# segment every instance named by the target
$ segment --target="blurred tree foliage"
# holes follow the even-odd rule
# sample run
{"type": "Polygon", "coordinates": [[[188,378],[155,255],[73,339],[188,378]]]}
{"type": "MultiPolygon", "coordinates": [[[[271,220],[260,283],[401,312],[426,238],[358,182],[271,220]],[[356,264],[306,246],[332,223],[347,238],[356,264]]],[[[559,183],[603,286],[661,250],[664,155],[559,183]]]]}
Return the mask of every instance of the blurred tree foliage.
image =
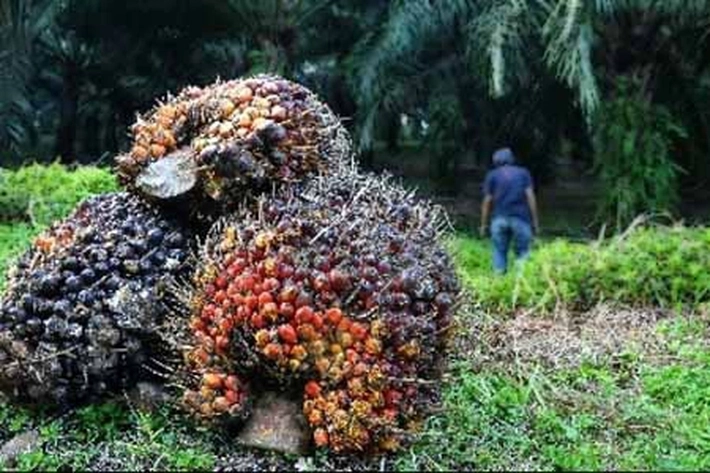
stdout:
{"type": "Polygon", "coordinates": [[[566,152],[586,164],[610,162],[613,147],[599,147],[594,138],[607,129],[628,125],[620,115],[599,112],[600,105],[616,99],[620,81],[629,80],[628,95],[639,110],[666,110],[672,122],[687,133],[667,143],[667,160],[689,171],[672,185],[702,186],[710,177],[710,0],[260,0],[0,0],[0,146],[3,166],[31,158],[69,162],[105,161],[127,143],[127,129],[137,110],[147,110],[156,97],[184,86],[256,72],[276,72],[305,83],[319,92],[347,120],[366,165],[373,166],[380,147],[388,153],[411,147],[429,158],[429,170],[446,190],[457,191],[463,166],[485,166],[493,149],[509,143],[541,182],[554,178],[554,158],[566,152]]]}
{"type": "Polygon", "coordinates": [[[685,130],[681,128],[665,106],[653,104],[637,96],[640,87],[630,80],[621,80],[618,85],[615,96],[600,106],[595,121],[595,165],[604,189],[599,204],[599,217],[612,225],[617,232],[627,227],[636,216],[645,212],[663,212],[673,209],[678,200],[677,183],[681,168],[672,160],[671,151],[675,141],[687,138],[685,130]]]}

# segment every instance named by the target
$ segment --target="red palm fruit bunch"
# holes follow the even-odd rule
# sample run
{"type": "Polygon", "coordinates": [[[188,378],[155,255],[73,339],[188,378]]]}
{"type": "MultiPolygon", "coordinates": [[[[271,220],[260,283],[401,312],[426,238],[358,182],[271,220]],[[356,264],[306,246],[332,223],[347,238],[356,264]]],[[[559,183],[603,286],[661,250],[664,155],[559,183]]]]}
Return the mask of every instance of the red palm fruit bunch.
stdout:
{"type": "MultiPolygon", "coordinates": [[[[215,372],[222,379],[256,379],[302,390],[304,414],[313,431],[315,445],[339,452],[396,450],[404,433],[414,428],[435,400],[433,389],[440,374],[442,351],[459,287],[448,256],[438,242],[446,223],[440,209],[418,200],[387,179],[363,175],[345,165],[329,175],[313,179],[298,192],[292,189],[260,199],[256,216],[245,210],[214,228],[206,243],[202,266],[196,277],[196,293],[190,325],[194,340],[186,358],[199,366],[199,384],[185,394],[190,406],[203,414],[217,411],[214,406],[197,408],[206,387],[218,389],[220,397],[225,395],[224,381],[211,383],[215,372]]],[[[237,406],[241,398],[232,396],[231,406],[237,406]]]]}
{"type": "Polygon", "coordinates": [[[92,198],[82,203],[69,218],[59,222],[39,236],[10,272],[6,292],[0,303],[0,389],[14,399],[37,405],[53,404],[63,407],[125,387],[133,380],[150,354],[151,339],[165,313],[163,303],[166,289],[172,279],[188,273],[188,233],[172,219],[160,214],[151,206],[126,193],[113,193],[92,198]]]}
{"type": "Polygon", "coordinates": [[[303,86],[274,76],[259,75],[255,77],[216,83],[205,88],[189,87],[157,106],[132,126],[133,144],[130,151],[116,158],[119,175],[123,183],[147,196],[162,199],[171,199],[194,191],[219,203],[229,204],[241,200],[244,194],[270,190],[274,184],[297,182],[310,175],[326,171],[333,162],[345,159],[350,151],[350,141],[346,131],[332,111],[303,86]]]}

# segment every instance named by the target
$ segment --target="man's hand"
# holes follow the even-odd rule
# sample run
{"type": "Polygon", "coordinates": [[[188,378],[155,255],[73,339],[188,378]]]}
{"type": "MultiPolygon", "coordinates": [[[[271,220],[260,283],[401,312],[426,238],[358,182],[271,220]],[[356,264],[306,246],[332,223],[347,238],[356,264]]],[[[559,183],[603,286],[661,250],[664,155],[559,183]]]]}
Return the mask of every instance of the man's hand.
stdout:
{"type": "Polygon", "coordinates": [[[527,202],[529,207],[532,219],[532,226],[533,234],[537,236],[540,232],[537,206],[536,197],[532,187],[528,187],[525,191],[526,197],[527,202]]]}
{"type": "Polygon", "coordinates": [[[485,238],[486,236],[487,230],[487,226],[485,225],[481,225],[479,228],[479,234],[481,238],[485,238]]]}
{"type": "Polygon", "coordinates": [[[479,233],[482,238],[486,236],[487,223],[489,220],[489,216],[492,204],[492,197],[490,194],[486,194],[482,202],[481,207],[481,217],[479,229],[479,233]]]}

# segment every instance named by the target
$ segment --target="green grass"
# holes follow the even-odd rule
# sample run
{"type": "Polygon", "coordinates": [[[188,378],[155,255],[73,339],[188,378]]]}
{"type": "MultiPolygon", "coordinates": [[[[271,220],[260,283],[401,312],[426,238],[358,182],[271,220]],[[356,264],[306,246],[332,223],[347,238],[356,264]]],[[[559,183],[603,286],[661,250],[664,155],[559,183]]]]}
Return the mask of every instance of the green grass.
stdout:
{"type": "MultiPolygon", "coordinates": [[[[79,202],[92,195],[117,190],[116,180],[107,169],[88,166],[71,169],[56,163],[48,166],[34,164],[15,170],[0,169],[0,274],[4,275],[11,259],[24,249],[30,239],[57,219],[67,216],[79,202]]],[[[5,279],[0,277],[0,291],[4,287],[5,279]]]]}
{"type": "Polygon", "coordinates": [[[83,407],[59,419],[0,404],[0,427],[5,434],[1,438],[33,428],[39,431],[42,447],[20,455],[15,466],[21,470],[56,470],[61,467],[81,470],[103,464],[107,467],[135,470],[203,470],[213,468],[215,461],[214,440],[208,433],[196,431],[194,427],[182,421],[171,410],[165,409],[150,413],[130,409],[124,402],[108,401],[104,403],[83,407]]]}
{"type": "MultiPolygon", "coordinates": [[[[33,227],[25,223],[11,224],[6,224],[0,223],[0,274],[5,275],[10,261],[24,249],[29,241],[36,231],[33,227]]],[[[5,284],[4,275],[0,280],[0,290],[1,292],[5,284]]]]}
{"type": "Polygon", "coordinates": [[[635,230],[622,239],[614,238],[600,242],[580,243],[559,239],[537,243],[532,255],[520,271],[511,270],[505,277],[491,277],[491,248],[489,242],[462,236],[452,239],[452,249],[458,264],[460,276],[477,302],[489,310],[511,311],[520,308],[533,308],[539,311],[549,311],[556,308],[584,309],[604,301],[640,306],[655,306],[677,308],[694,308],[710,301],[710,232],[710,228],[664,227],[650,227],[635,230]]]}
{"type": "MultiPolygon", "coordinates": [[[[562,240],[540,242],[520,276],[491,277],[489,243],[460,235],[451,242],[459,272],[475,301],[473,312],[460,315],[462,331],[485,319],[494,324],[509,318],[516,309],[533,309],[539,318],[546,318],[554,308],[581,309],[603,301],[643,306],[666,306],[687,311],[658,324],[654,332],[665,341],[663,352],[651,357],[642,346],[627,345],[611,356],[554,369],[541,363],[496,365],[475,353],[476,339],[461,342],[469,348],[456,351],[443,390],[443,411],[428,420],[420,438],[395,459],[399,470],[502,469],[710,469],[710,345],[710,323],[707,314],[710,256],[710,229],[652,228],[639,230],[620,242],[608,241],[599,247],[562,240]]],[[[32,427],[40,431],[41,447],[20,456],[16,467],[23,470],[83,469],[98,465],[116,469],[212,469],[226,439],[199,429],[167,408],[151,413],[135,411],[120,399],[80,408],[61,417],[30,411],[0,402],[0,443],[32,427]]],[[[26,202],[0,225],[0,268],[4,271],[10,261],[26,246],[30,238],[56,218],[68,214],[77,202],[92,193],[112,190],[115,184],[107,171],[92,169],[71,171],[55,166],[48,170],[38,167],[13,173],[0,171],[0,199],[11,194],[25,197],[7,198],[7,202],[26,202]]]]}
{"type": "Polygon", "coordinates": [[[67,215],[77,203],[89,196],[118,189],[116,179],[107,169],[87,166],[70,169],[57,163],[47,166],[35,164],[12,170],[0,169],[0,217],[0,221],[19,220],[29,221],[32,225],[40,227],[46,226],[56,219],[67,215]]]}
{"type": "MultiPolygon", "coordinates": [[[[453,369],[453,379],[445,388],[445,413],[430,419],[421,441],[400,458],[397,466],[403,470],[425,469],[448,470],[459,468],[494,469],[540,469],[587,470],[610,469],[707,470],[710,466],[710,348],[699,340],[686,346],[684,336],[676,351],[667,354],[675,358],[671,364],[656,365],[631,356],[620,363],[583,364],[573,369],[558,371],[533,370],[475,371],[466,360],[458,362],[453,369]]],[[[699,338],[709,336],[706,326],[699,338]]],[[[681,327],[691,322],[674,322],[681,327]]]]}

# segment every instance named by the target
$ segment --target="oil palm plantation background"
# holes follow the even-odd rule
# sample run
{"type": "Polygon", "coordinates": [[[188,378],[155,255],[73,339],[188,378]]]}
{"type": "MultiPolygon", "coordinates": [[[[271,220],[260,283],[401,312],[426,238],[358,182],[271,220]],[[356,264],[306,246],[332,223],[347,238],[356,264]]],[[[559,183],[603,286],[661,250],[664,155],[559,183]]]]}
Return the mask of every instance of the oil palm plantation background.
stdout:
{"type": "Polygon", "coordinates": [[[554,157],[570,156],[596,174],[604,190],[599,203],[599,220],[621,228],[638,213],[673,209],[683,189],[702,188],[710,175],[710,0],[399,0],[266,0],[258,2],[231,0],[125,0],[0,0],[0,159],[5,167],[29,160],[108,163],[112,154],[126,146],[126,131],[136,111],[148,109],[157,97],[185,86],[257,72],[275,72],[303,82],[318,91],[348,122],[365,165],[373,168],[386,159],[424,160],[440,191],[456,194],[460,189],[462,167],[485,165],[493,149],[509,142],[542,182],[555,179],[554,157]]]}

